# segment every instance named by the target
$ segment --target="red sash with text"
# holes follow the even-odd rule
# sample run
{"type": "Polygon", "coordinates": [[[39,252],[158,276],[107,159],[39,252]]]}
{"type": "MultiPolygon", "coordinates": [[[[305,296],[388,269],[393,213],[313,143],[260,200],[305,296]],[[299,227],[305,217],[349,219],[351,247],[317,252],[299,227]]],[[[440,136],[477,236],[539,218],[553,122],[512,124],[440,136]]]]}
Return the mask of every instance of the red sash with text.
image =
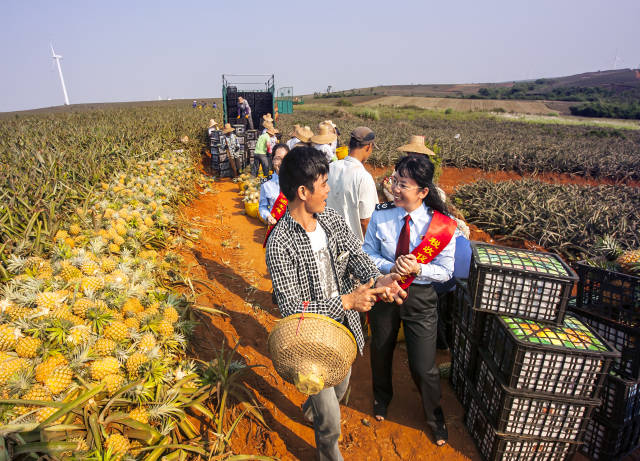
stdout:
{"type": "MultiPolygon", "coordinates": [[[[411,252],[416,258],[418,263],[423,264],[428,264],[447,246],[454,234],[457,224],[454,220],[439,212],[434,210],[428,229],[420,244],[411,252]]],[[[411,284],[416,277],[404,275],[398,282],[403,290],[406,290],[411,284]]]]}
{"type": "MultiPolygon", "coordinates": [[[[276,220],[276,224],[282,217],[286,211],[288,203],[287,198],[280,192],[271,210],[271,214],[276,220]]],[[[267,230],[263,244],[263,248],[265,247],[269,236],[275,225],[269,225],[267,230]]]]}

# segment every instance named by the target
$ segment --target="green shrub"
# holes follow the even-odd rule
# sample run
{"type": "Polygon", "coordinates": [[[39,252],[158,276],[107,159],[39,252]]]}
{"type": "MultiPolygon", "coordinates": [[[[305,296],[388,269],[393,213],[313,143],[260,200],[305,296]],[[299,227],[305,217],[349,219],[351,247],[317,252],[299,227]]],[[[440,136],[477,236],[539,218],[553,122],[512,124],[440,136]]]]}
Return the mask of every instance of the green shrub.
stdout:
{"type": "Polygon", "coordinates": [[[453,110],[450,108],[448,108],[443,112],[448,115],[453,113],[453,110]]]}
{"type": "Polygon", "coordinates": [[[380,120],[380,114],[378,110],[376,109],[367,108],[363,108],[356,111],[356,115],[361,118],[367,120],[372,120],[376,121],[380,120]]]}
{"type": "Polygon", "coordinates": [[[350,101],[346,99],[342,98],[343,99],[338,100],[336,104],[338,106],[345,107],[349,107],[353,106],[353,103],[350,101]]]}

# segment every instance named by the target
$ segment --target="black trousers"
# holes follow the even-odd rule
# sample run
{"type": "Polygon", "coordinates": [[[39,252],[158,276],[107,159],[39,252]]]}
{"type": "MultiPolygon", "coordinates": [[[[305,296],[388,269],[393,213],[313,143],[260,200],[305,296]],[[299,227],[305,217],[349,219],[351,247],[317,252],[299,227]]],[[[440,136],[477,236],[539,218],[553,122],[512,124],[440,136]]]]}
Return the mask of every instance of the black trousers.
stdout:
{"type": "Polygon", "coordinates": [[[257,176],[259,172],[259,167],[261,164],[264,176],[268,176],[270,168],[269,165],[269,161],[268,154],[254,154],[253,176],[257,176]]]}
{"type": "Polygon", "coordinates": [[[420,392],[424,411],[428,424],[433,430],[435,426],[434,410],[440,406],[441,392],[439,370],[435,362],[438,318],[437,307],[438,298],[435,289],[430,285],[411,285],[408,289],[408,296],[401,306],[391,303],[378,302],[374,305],[369,316],[372,331],[371,346],[371,363],[374,399],[388,407],[393,395],[392,376],[392,362],[401,320],[404,327],[405,338],[411,375],[420,392]]]}

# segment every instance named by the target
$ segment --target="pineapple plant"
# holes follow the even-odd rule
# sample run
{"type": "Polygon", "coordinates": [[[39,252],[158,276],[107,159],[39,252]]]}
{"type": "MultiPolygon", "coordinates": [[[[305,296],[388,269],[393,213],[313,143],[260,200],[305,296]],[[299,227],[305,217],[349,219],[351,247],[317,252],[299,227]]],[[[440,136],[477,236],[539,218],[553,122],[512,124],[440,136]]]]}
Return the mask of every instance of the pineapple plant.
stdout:
{"type": "Polygon", "coordinates": [[[640,248],[635,250],[630,250],[622,252],[617,258],[616,261],[620,266],[624,272],[631,274],[636,274],[640,275],[640,248]]]}
{"type": "Polygon", "coordinates": [[[607,269],[618,269],[626,273],[633,275],[640,274],[640,249],[628,250],[623,250],[617,241],[611,235],[605,235],[603,238],[599,239],[593,247],[592,251],[597,254],[603,255],[606,261],[603,263],[596,261],[589,261],[595,265],[607,269]],[[614,267],[616,264],[618,268],[614,267]]]}

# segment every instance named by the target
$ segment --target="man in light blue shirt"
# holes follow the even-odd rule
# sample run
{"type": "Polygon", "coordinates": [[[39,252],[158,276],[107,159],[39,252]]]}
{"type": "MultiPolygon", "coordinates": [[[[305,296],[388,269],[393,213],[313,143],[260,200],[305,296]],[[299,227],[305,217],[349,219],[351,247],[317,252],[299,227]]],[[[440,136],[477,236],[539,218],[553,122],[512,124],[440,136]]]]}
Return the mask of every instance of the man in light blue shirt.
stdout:
{"type": "Polygon", "coordinates": [[[277,198],[280,193],[280,188],[278,172],[283,159],[289,151],[289,149],[286,144],[278,144],[274,147],[273,156],[273,167],[274,171],[269,180],[262,184],[260,189],[259,210],[259,215],[262,220],[268,224],[275,225],[277,221],[271,214],[271,211],[277,198]]]}

